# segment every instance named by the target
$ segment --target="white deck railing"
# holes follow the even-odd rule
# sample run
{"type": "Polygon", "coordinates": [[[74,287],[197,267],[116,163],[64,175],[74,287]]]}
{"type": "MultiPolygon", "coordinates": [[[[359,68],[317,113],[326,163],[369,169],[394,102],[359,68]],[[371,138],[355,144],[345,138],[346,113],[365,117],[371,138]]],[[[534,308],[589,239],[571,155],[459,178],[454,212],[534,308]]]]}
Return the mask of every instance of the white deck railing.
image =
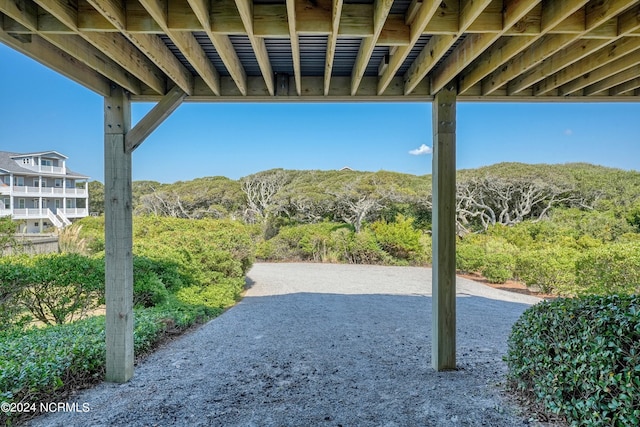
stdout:
{"type": "MultiPolygon", "coordinates": [[[[13,196],[58,196],[81,197],[87,197],[87,189],[83,188],[73,188],[51,187],[42,187],[20,186],[13,186],[13,196]]],[[[9,192],[5,193],[1,192],[5,187],[0,187],[0,194],[9,194],[9,192]]]]}

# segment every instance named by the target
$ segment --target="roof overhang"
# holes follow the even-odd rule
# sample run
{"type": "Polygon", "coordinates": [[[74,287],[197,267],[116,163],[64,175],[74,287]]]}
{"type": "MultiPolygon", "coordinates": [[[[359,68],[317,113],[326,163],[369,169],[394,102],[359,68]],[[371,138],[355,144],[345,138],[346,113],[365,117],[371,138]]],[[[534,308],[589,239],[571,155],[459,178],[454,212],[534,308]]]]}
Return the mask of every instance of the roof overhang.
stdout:
{"type": "Polygon", "coordinates": [[[350,101],[389,102],[430,101],[444,86],[456,88],[459,101],[576,102],[638,101],[640,97],[640,1],[636,0],[451,0],[132,0],[108,1],[92,0],[7,0],[0,2],[0,41],[106,97],[112,84],[123,87],[134,101],[157,101],[176,85],[187,94],[185,102],[339,102],[350,101]]]}

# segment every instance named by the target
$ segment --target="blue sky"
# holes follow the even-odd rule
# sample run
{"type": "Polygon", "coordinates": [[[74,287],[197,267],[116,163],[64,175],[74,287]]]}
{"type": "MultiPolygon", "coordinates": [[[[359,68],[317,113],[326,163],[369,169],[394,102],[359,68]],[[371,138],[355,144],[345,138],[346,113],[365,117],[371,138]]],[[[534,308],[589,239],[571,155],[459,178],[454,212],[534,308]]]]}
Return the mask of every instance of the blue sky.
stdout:
{"type": "MultiPolygon", "coordinates": [[[[167,182],[219,175],[236,179],[259,171],[278,167],[290,169],[338,169],[345,166],[360,170],[388,170],[421,175],[431,172],[431,156],[408,154],[423,144],[431,147],[431,105],[427,103],[366,104],[358,103],[330,104],[197,104],[185,103],[133,153],[133,178],[167,182]]],[[[586,162],[619,168],[640,170],[640,103],[610,104],[537,104],[458,103],[457,164],[458,169],[471,168],[507,161],[534,163],[586,162]]],[[[0,150],[20,152],[55,150],[69,156],[69,167],[103,182],[103,98],[1,44],[0,45],[0,150]]],[[[153,104],[133,104],[133,123],[151,108],[153,104]]]]}

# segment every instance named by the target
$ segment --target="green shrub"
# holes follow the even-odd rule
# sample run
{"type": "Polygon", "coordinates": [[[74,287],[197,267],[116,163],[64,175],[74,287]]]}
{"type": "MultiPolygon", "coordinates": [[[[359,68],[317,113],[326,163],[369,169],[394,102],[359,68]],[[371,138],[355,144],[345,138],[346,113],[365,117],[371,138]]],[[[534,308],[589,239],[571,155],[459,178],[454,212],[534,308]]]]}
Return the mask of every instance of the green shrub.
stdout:
{"type": "Polygon", "coordinates": [[[232,306],[239,299],[245,284],[244,280],[235,278],[230,278],[221,281],[215,284],[208,285],[203,287],[195,286],[183,288],[177,291],[176,298],[183,303],[194,306],[201,306],[209,308],[226,308],[232,306]]]}
{"type": "Polygon", "coordinates": [[[387,254],[396,259],[408,261],[414,263],[419,263],[424,261],[424,249],[421,243],[421,232],[415,229],[413,226],[414,219],[398,214],[394,222],[378,221],[371,224],[370,229],[372,230],[379,245],[387,254]]]}
{"type": "Polygon", "coordinates": [[[516,262],[515,275],[528,286],[537,286],[543,292],[548,293],[555,292],[559,294],[569,295],[575,293],[575,263],[578,253],[572,249],[558,248],[550,248],[546,249],[523,251],[516,258],[516,262]]]}
{"type": "Polygon", "coordinates": [[[484,248],[475,244],[459,243],[456,247],[456,268],[462,272],[471,273],[481,272],[485,264],[486,253],[484,248]]]}
{"type": "Polygon", "coordinates": [[[618,293],[640,293],[640,244],[634,243],[632,244],[610,244],[585,251],[576,261],[576,278],[577,292],[581,294],[598,294],[602,295],[618,293]]]}
{"type": "Polygon", "coordinates": [[[183,275],[183,286],[205,286],[226,277],[243,277],[254,262],[255,247],[245,226],[237,221],[205,219],[194,220],[160,217],[136,217],[134,224],[134,254],[156,260],[172,261],[183,275]]]}
{"type": "Polygon", "coordinates": [[[20,280],[21,288],[17,301],[37,319],[46,324],[61,324],[81,317],[91,310],[97,308],[104,298],[104,264],[102,260],[75,254],[48,254],[36,256],[30,259],[16,258],[15,262],[23,265],[23,276],[20,280]]]}
{"type": "Polygon", "coordinates": [[[29,260],[25,257],[0,257],[0,332],[16,328],[20,328],[32,320],[32,317],[24,313],[24,308],[20,302],[20,296],[23,291],[25,281],[29,273],[29,269],[22,263],[17,261],[18,259],[25,260],[29,260]]]}
{"type": "MultiPolygon", "coordinates": [[[[49,402],[63,399],[70,392],[103,380],[105,365],[105,349],[104,316],[97,316],[68,324],[51,326],[40,329],[34,329],[24,332],[0,333],[0,402],[49,402]]],[[[186,305],[170,297],[162,306],[135,310],[134,347],[136,354],[144,353],[154,347],[162,338],[167,331],[183,330],[197,322],[202,322],[220,313],[221,311],[186,305]]],[[[0,412],[0,426],[12,422],[8,415],[18,415],[0,412]]]]}
{"type": "Polygon", "coordinates": [[[573,426],[636,426],[640,424],[640,296],[611,296],[592,296],[574,299],[559,299],[552,302],[542,302],[528,309],[514,325],[508,341],[508,353],[505,359],[509,368],[509,380],[512,386],[525,393],[531,395],[551,412],[565,416],[573,426]]]}
{"type": "Polygon", "coordinates": [[[514,276],[513,272],[515,267],[515,261],[512,255],[504,253],[486,253],[485,263],[481,271],[483,276],[485,276],[490,283],[503,283],[514,276]]]}

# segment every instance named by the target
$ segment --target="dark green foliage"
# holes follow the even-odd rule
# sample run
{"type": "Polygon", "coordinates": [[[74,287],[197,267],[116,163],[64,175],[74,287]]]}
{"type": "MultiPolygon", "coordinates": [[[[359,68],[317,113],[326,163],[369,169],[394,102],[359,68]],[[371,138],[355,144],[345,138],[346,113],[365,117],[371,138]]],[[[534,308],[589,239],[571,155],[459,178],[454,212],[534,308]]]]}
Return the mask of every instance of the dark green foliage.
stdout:
{"type": "Polygon", "coordinates": [[[88,182],[89,200],[89,206],[91,213],[96,215],[100,215],[104,214],[104,185],[100,182],[95,180],[88,182]]]}
{"type": "Polygon", "coordinates": [[[7,246],[11,246],[15,241],[15,235],[18,225],[17,223],[12,220],[10,216],[6,216],[4,217],[0,217],[0,256],[1,258],[3,249],[7,246]]]}
{"type": "Polygon", "coordinates": [[[261,259],[276,261],[285,261],[289,260],[323,262],[339,262],[360,264],[423,265],[430,259],[430,245],[425,242],[421,232],[413,228],[413,219],[399,215],[394,223],[379,221],[363,228],[360,232],[356,233],[353,227],[345,224],[329,222],[286,226],[281,228],[279,233],[273,238],[259,243],[257,253],[261,259]]]}
{"type": "MultiPolygon", "coordinates": [[[[11,312],[23,317],[26,310],[34,318],[46,324],[61,324],[80,317],[98,306],[103,298],[104,266],[103,261],[76,254],[47,254],[29,258],[25,256],[17,257],[6,257],[0,265],[0,280],[4,295],[6,291],[6,300],[0,302],[0,311],[11,312]]],[[[4,321],[0,329],[9,328],[15,323],[3,316],[4,321]]]]}
{"type": "Polygon", "coordinates": [[[528,309],[515,324],[509,339],[506,361],[509,367],[509,380],[514,387],[538,400],[551,412],[564,416],[574,426],[636,426],[640,424],[640,296],[612,296],[592,296],[575,299],[559,299],[552,302],[542,302],[528,309]]]}
{"type": "MultiPolygon", "coordinates": [[[[85,387],[102,380],[104,375],[105,351],[104,317],[98,316],[65,325],[58,325],[40,329],[32,329],[26,332],[0,333],[0,402],[44,402],[61,401],[65,394],[80,387],[85,387]]],[[[135,310],[134,348],[137,355],[150,350],[168,331],[173,332],[187,328],[197,322],[201,322],[220,313],[221,311],[189,306],[170,298],[163,306],[135,310]]],[[[5,425],[9,420],[6,413],[0,412],[0,425],[5,425]]]]}
{"type": "Polygon", "coordinates": [[[413,227],[414,219],[398,214],[394,222],[380,221],[373,223],[370,227],[375,236],[378,243],[383,250],[392,257],[400,260],[404,260],[418,263],[424,259],[424,249],[421,243],[421,232],[417,230],[413,227]]]}

